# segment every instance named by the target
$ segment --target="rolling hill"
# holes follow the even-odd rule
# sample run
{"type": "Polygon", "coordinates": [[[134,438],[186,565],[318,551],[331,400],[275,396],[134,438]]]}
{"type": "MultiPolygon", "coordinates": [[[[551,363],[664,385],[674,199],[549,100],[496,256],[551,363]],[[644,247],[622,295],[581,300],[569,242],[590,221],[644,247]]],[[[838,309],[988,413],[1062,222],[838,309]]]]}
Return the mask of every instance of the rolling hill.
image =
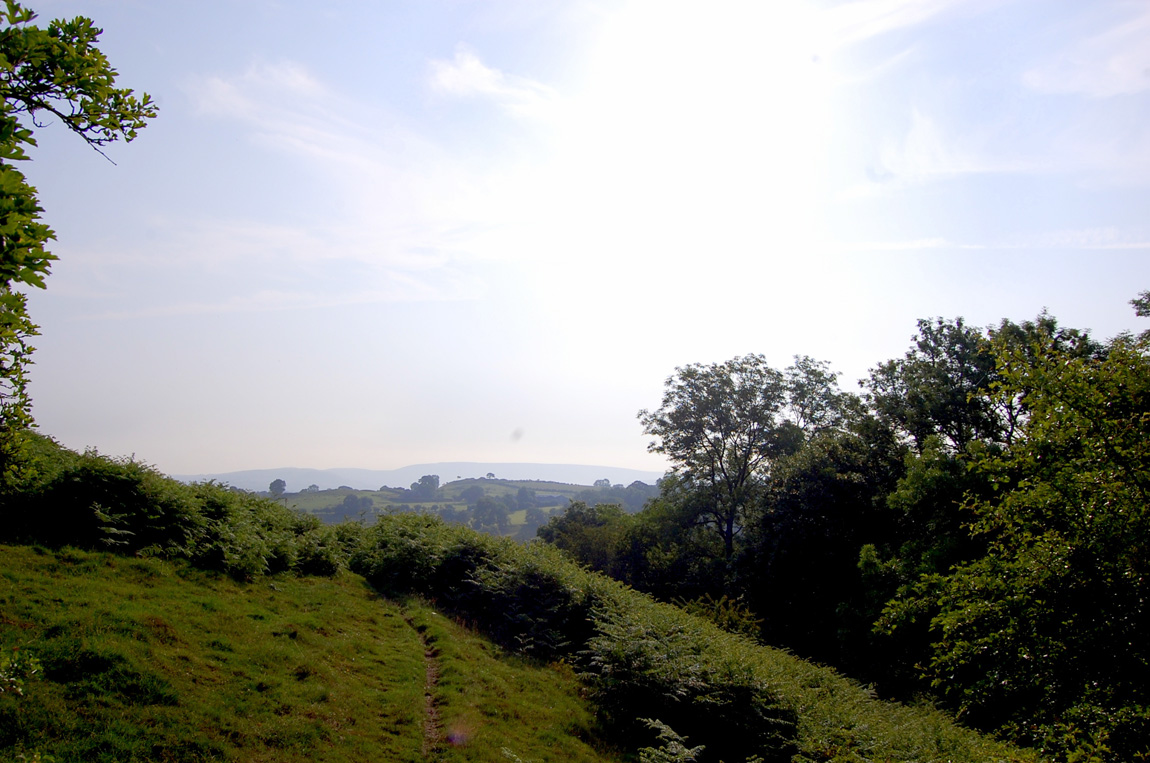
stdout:
{"type": "Polygon", "coordinates": [[[424,475],[436,474],[445,482],[466,478],[480,478],[491,472],[501,479],[557,482],[579,485],[590,485],[600,479],[608,479],[614,484],[628,484],[637,480],[652,484],[663,476],[662,472],[611,467],[564,464],[445,462],[413,465],[393,470],[381,470],[346,468],[316,469],[290,467],[214,473],[170,475],[175,479],[187,482],[213,480],[247,490],[264,491],[274,479],[284,479],[288,492],[297,492],[313,484],[322,489],[332,489],[344,486],[362,490],[375,490],[384,485],[392,487],[407,487],[424,475]]]}

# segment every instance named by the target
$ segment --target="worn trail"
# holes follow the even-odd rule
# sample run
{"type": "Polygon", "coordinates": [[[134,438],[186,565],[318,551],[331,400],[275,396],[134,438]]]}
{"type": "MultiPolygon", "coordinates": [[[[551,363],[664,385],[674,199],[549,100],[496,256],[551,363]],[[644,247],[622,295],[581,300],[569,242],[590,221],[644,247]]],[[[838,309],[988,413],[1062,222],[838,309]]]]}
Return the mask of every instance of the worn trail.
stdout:
{"type": "Polygon", "coordinates": [[[425,667],[425,691],[424,700],[425,708],[422,756],[425,761],[434,761],[442,747],[445,737],[443,725],[438,710],[436,695],[440,671],[438,658],[439,653],[426,635],[426,627],[415,623],[410,615],[404,615],[405,620],[417,634],[424,649],[425,667]]]}

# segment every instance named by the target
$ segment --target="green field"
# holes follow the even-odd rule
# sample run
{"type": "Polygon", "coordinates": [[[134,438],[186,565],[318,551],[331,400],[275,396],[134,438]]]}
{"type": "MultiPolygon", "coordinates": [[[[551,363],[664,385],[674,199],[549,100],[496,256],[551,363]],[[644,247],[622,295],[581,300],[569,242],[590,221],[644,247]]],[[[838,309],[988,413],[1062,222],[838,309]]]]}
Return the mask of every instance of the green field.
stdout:
{"type": "MultiPolygon", "coordinates": [[[[574,500],[586,500],[600,493],[607,495],[602,488],[553,482],[469,478],[446,483],[439,490],[435,501],[417,501],[397,489],[377,490],[359,490],[344,488],[286,493],[277,500],[286,507],[312,515],[330,523],[348,520],[371,522],[380,514],[393,513],[401,510],[428,513],[439,513],[445,509],[463,512],[469,505],[463,493],[470,488],[480,487],[488,497],[515,499],[521,489],[532,490],[548,504],[541,509],[549,515],[561,510],[574,500]],[[343,507],[350,495],[362,505],[349,509],[343,507]],[[364,501],[371,501],[369,509],[364,501]]],[[[509,513],[510,525],[505,534],[518,537],[526,520],[526,511],[522,509],[509,513]]]]}
{"type": "Polygon", "coordinates": [[[417,600],[398,602],[379,598],[359,577],[346,572],[334,578],[276,576],[244,584],[179,563],[65,549],[60,551],[4,546],[0,548],[0,647],[7,656],[18,650],[39,660],[43,672],[24,680],[23,696],[0,692],[0,760],[46,755],[58,761],[423,761],[507,761],[503,747],[526,761],[614,761],[582,740],[590,735],[592,715],[571,672],[514,658],[417,600]]]}

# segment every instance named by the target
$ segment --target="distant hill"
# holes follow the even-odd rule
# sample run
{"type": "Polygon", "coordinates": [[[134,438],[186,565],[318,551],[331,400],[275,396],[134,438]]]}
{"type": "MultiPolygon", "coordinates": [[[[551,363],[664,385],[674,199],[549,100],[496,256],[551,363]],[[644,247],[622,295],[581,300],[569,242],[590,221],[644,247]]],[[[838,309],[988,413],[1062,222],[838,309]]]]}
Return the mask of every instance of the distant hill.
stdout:
{"type": "Polygon", "coordinates": [[[348,468],[316,469],[289,467],[187,475],[170,475],[176,479],[186,482],[213,480],[247,490],[266,490],[274,479],[284,479],[287,492],[297,492],[314,484],[321,489],[332,489],[344,486],[364,490],[375,490],[384,485],[391,487],[407,487],[424,475],[437,474],[444,483],[463,478],[479,478],[491,473],[501,480],[537,480],[590,486],[597,480],[608,479],[614,484],[627,485],[637,480],[652,485],[663,476],[662,472],[598,466],[563,464],[453,462],[413,465],[393,470],[379,470],[348,468]]]}

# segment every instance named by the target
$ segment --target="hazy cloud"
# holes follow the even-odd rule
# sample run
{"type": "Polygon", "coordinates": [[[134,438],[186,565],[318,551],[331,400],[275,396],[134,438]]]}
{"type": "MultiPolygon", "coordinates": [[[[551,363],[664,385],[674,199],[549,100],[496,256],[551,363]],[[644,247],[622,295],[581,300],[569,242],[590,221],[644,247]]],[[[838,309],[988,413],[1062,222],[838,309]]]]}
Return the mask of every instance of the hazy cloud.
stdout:
{"type": "Polygon", "coordinates": [[[826,28],[830,29],[834,41],[840,44],[848,44],[879,36],[897,30],[922,24],[966,0],[857,0],[831,8],[824,12],[823,19],[826,28]]]}
{"type": "Polygon", "coordinates": [[[1076,93],[1096,97],[1107,97],[1144,92],[1150,88],[1150,7],[1140,3],[1126,6],[1137,8],[1137,13],[1113,25],[1105,31],[1074,43],[1047,62],[1026,72],[1022,82],[1035,90],[1052,93],[1076,93]]]}
{"type": "MultiPolygon", "coordinates": [[[[260,145],[306,163],[306,170],[322,178],[340,197],[338,216],[319,229],[313,224],[278,224],[255,220],[165,221],[168,238],[184,241],[183,249],[217,261],[244,258],[300,263],[316,262],[357,263],[367,269],[355,283],[370,300],[466,298],[475,292],[475,283],[459,276],[455,262],[468,256],[460,238],[481,203],[483,185],[430,141],[385,112],[367,112],[360,102],[328,86],[297,63],[283,62],[276,64],[257,64],[236,75],[207,77],[192,81],[191,94],[202,115],[236,121],[260,145]]],[[[498,90],[498,83],[484,85],[482,65],[462,73],[452,86],[498,90]]],[[[310,301],[317,285],[303,277],[295,286],[310,301]]]]}
{"type": "Polygon", "coordinates": [[[1097,250],[1150,250],[1150,236],[1140,235],[1136,232],[1122,229],[1112,226],[1090,228],[1058,230],[1016,240],[1011,244],[1013,248],[1097,250]]]}
{"type": "Polygon", "coordinates": [[[461,44],[456,50],[454,58],[449,61],[439,59],[430,61],[430,85],[437,91],[461,97],[486,97],[496,102],[512,113],[519,115],[537,117],[546,116],[558,101],[558,94],[552,89],[531,79],[503,73],[484,64],[475,52],[461,44]]]}
{"type": "Polygon", "coordinates": [[[924,239],[885,241],[837,243],[830,245],[835,249],[848,252],[891,252],[929,250],[962,249],[984,249],[984,245],[976,244],[968,244],[953,242],[943,238],[926,238],[924,239]]]}
{"type": "Polygon", "coordinates": [[[915,109],[911,113],[910,125],[901,140],[889,142],[881,149],[877,163],[869,169],[870,180],[880,184],[910,184],[975,173],[1012,172],[1026,170],[1026,162],[1018,159],[1005,160],[996,158],[980,144],[978,136],[966,135],[961,140],[930,117],[915,109]]]}

